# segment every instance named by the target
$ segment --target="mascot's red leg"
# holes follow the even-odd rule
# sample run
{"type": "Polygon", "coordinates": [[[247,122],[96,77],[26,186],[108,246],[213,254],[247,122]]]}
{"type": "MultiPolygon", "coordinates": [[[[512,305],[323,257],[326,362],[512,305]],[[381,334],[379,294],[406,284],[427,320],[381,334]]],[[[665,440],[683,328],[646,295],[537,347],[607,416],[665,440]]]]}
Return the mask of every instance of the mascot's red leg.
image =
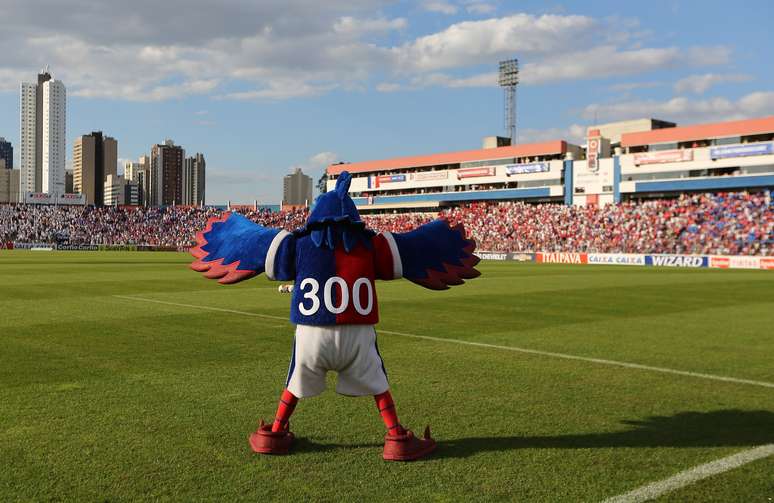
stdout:
{"type": "Polygon", "coordinates": [[[293,442],[294,438],[293,433],[289,431],[289,420],[299,399],[292,394],[285,388],[281,396],[275,420],[271,426],[264,424],[262,419],[258,430],[251,435],[249,439],[251,447],[255,452],[265,454],[287,454],[293,442]]]}
{"type": "Polygon", "coordinates": [[[291,416],[299,399],[291,393],[286,388],[282,393],[279,403],[278,408],[272,428],[272,432],[279,432],[285,430],[291,416]]]}
{"type": "Polygon", "coordinates": [[[405,433],[405,431],[399,422],[393,399],[389,390],[374,396],[376,403],[378,409],[388,431],[388,433],[400,435],[405,433]]]}
{"type": "Polygon", "coordinates": [[[437,443],[431,438],[429,426],[425,429],[424,438],[418,438],[410,431],[403,428],[399,422],[392,397],[389,390],[375,396],[375,401],[387,429],[383,456],[384,460],[397,461],[409,461],[419,459],[428,455],[435,449],[437,443]]]}

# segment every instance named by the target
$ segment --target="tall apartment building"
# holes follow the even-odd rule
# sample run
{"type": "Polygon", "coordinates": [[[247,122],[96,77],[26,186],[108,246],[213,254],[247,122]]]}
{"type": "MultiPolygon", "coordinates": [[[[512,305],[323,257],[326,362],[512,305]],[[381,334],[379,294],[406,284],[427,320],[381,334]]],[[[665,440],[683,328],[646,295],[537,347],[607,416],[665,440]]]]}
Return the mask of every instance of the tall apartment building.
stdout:
{"type": "Polygon", "coordinates": [[[136,183],[138,192],[138,205],[150,205],[149,196],[150,192],[149,188],[150,172],[150,158],[146,155],[139,157],[139,161],[126,161],[124,168],[124,178],[128,181],[136,183]]]}
{"type": "Polygon", "coordinates": [[[4,169],[4,160],[0,158],[0,203],[15,203],[19,201],[19,192],[20,182],[19,180],[20,170],[14,169],[4,169]]]}
{"type": "Polygon", "coordinates": [[[117,176],[117,141],[113,138],[106,136],[101,132],[94,132],[76,138],[73,149],[73,191],[84,194],[87,204],[101,206],[105,203],[104,188],[106,179],[110,175],[117,176]]]}
{"type": "Polygon", "coordinates": [[[197,206],[204,205],[205,195],[205,173],[206,163],[203,154],[197,153],[196,155],[185,159],[183,175],[183,204],[197,206]]]}
{"type": "Polygon", "coordinates": [[[106,177],[104,184],[105,206],[134,205],[138,205],[138,184],[121,176],[111,174],[106,177]]]}
{"type": "Polygon", "coordinates": [[[13,169],[13,148],[11,143],[4,138],[0,136],[0,159],[4,160],[5,169],[13,169]]]}
{"type": "Polygon", "coordinates": [[[313,183],[312,178],[304,174],[300,168],[296,168],[293,173],[285,176],[283,182],[283,205],[300,206],[312,204],[312,199],[313,183]]]}
{"type": "Polygon", "coordinates": [[[185,152],[181,146],[176,146],[172,140],[167,139],[164,144],[154,145],[151,150],[150,189],[150,206],[161,206],[183,204],[183,173],[185,152]]]}
{"type": "Polygon", "coordinates": [[[65,193],[74,193],[74,177],[73,170],[71,169],[65,171],[65,193]]]}
{"type": "Polygon", "coordinates": [[[37,83],[21,83],[20,150],[21,171],[20,190],[22,194],[27,192],[64,193],[65,184],[66,118],[66,90],[64,84],[60,81],[52,79],[49,72],[45,70],[38,75],[37,83]]]}

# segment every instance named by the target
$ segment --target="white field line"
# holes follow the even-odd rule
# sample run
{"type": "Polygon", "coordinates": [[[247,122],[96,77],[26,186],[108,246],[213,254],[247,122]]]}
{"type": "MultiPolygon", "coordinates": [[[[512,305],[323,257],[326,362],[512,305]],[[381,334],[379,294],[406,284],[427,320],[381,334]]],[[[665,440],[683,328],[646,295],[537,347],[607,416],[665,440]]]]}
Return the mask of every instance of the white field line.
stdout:
{"type": "MultiPolygon", "coordinates": [[[[740,384],[744,384],[770,388],[774,388],[774,383],[701,373],[611,360],[579,356],[510,346],[505,346],[454,339],[434,337],[387,330],[376,330],[378,332],[412,338],[465,345],[486,348],[503,350],[549,357],[580,361],[612,366],[670,374],[740,384]]],[[[131,296],[115,295],[113,297],[130,300],[190,308],[200,310],[208,310],[276,320],[288,321],[288,317],[283,317],[215,307],[180,303],[131,296]]]]}
{"type": "Polygon", "coordinates": [[[765,458],[774,454],[774,444],[767,444],[691,468],[668,478],[642,486],[627,493],[604,500],[603,503],[639,503],[654,499],[665,494],[718,474],[726,472],[757,460],[765,458]]]}
{"type": "Polygon", "coordinates": [[[203,306],[171,302],[132,296],[117,295],[113,295],[113,297],[122,299],[147,302],[174,306],[192,308],[198,310],[205,310],[229,313],[262,318],[285,321],[289,321],[287,317],[283,317],[235,310],[208,306],[203,306]]]}

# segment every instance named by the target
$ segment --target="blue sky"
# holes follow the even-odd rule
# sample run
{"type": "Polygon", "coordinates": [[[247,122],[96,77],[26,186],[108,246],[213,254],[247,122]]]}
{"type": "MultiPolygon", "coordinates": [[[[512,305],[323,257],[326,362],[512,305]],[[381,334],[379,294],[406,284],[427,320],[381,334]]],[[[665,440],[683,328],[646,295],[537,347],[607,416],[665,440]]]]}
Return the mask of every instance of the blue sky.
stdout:
{"type": "Polygon", "coordinates": [[[498,60],[517,56],[523,68],[518,97],[519,142],[562,138],[577,142],[588,124],[648,116],[689,123],[774,114],[774,69],[770,54],[774,5],[770,2],[688,2],[674,1],[630,2],[511,2],[491,0],[442,0],[383,2],[376,0],[342,0],[184,1],[7,0],[0,2],[4,18],[0,38],[0,133],[12,141],[18,158],[18,83],[32,80],[45,63],[68,88],[68,162],[75,136],[99,129],[118,139],[120,159],[135,159],[166,138],[172,138],[189,152],[204,152],[208,162],[207,202],[280,202],[282,176],[298,165],[317,179],[327,163],[476,148],[484,135],[502,134],[502,92],[494,83],[498,60]]]}

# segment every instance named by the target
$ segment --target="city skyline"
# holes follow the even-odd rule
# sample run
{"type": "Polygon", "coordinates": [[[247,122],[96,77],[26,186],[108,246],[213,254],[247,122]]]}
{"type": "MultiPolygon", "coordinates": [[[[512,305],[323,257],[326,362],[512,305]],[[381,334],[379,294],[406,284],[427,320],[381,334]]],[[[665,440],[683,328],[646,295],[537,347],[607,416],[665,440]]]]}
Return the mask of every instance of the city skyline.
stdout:
{"type": "Polygon", "coordinates": [[[68,86],[68,132],[108,130],[120,141],[120,162],[148,153],[148,146],[169,137],[208,153],[208,202],[280,202],[283,176],[299,166],[316,179],[328,163],[477,148],[483,135],[502,134],[502,96],[494,77],[499,59],[519,57],[523,81],[517,97],[519,143],[551,139],[580,140],[586,124],[652,116],[681,124],[774,114],[774,96],[764,48],[773,7],[768,2],[745,2],[727,17],[710,2],[656,2],[647,12],[615,2],[551,4],[532,2],[445,1],[397,3],[335,1],[321,9],[304,2],[232,2],[216,9],[204,2],[148,4],[110,9],[86,9],[78,19],[66,15],[34,16],[37,1],[9,5],[5,15],[12,28],[2,42],[11,56],[0,63],[0,109],[11,113],[0,114],[0,134],[18,145],[18,84],[46,63],[68,86]],[[167,14],[176,16],[184,30],[159,26],[167,14]]]}

